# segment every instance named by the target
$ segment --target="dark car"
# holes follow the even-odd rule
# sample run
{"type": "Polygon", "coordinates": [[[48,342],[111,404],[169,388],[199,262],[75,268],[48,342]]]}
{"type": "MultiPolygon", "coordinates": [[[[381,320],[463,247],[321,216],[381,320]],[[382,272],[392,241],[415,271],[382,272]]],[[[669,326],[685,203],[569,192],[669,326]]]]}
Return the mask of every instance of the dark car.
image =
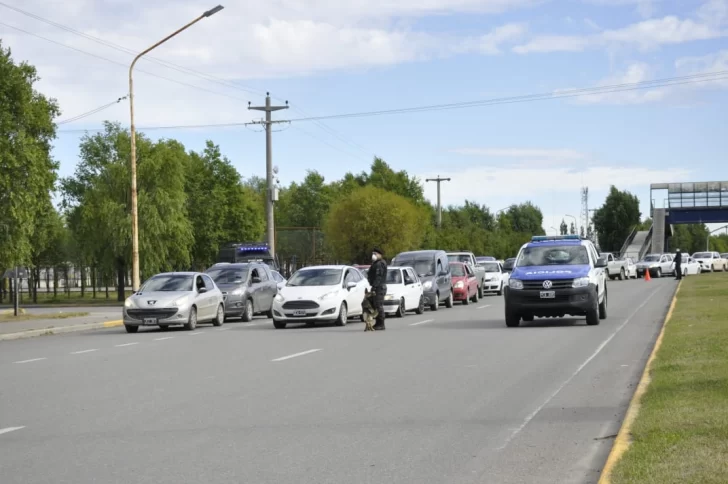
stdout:
{"type": "Polygon", "coordinates": [[[264,263],[219,263],[209,268],[206,272],[215,282],[222,292],[225,302],[225,319],[240,317],[245,322],[251,321],[254,315],[263,313],[271,318],[273,300],[278,291],[277,282],[268,265],[264,263]]]}
{"type": "Polygon", "coordinates": [[[438,310],[440,303],[444,302],[448,308],[452,308],[454,304],[453,286],[448,257],[445,251],[439,250],[419,250],[421,251],[402,252],[393,259],[391,266],[413,267],[423,283],[425,302],[433,311],[438,310]]]}

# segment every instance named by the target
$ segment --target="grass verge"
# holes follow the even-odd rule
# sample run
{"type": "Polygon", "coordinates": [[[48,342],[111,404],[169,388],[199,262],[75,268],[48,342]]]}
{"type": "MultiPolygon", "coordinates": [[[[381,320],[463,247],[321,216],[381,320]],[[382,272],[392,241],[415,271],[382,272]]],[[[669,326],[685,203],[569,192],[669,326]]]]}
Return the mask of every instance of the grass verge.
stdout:
{"type": "Polygon", "coordinates": [[[631,431],[632,444],[615,466],[611,480],[612,484],[728,483],[728,277],[723,273],[688,277],[683,281],[672,316],[665,329],[662,344],[653,361],[650,373],[651,381],[646,392],[639,403],[639,411],[631,431]]]}
{"type": "Polygon", "coordinates": [[[60,313],[32,314],[20,314],[16,317],[11,314],[0,314],[0,323],[7,322],[29,321],[33,320],[60,319],[67,319],[88,316],[89,312],[64,312],[60,313]]]}

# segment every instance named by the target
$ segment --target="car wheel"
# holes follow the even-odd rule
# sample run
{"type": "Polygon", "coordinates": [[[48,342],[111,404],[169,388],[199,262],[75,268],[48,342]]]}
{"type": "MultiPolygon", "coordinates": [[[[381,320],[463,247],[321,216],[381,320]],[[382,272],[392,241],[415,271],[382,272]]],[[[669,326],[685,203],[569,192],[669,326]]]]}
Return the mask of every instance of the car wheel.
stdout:
{"type": "Polygon", "coordinates": [[[188,322],[184,325],[184,329],[190,331],[192,331],[196,329],[197,323],[197,311],[196,307],[192,307],[189,314],[188,318],[188,322]]]}
{"type": "Polygon", "coordinates": [[[625,271],[623,267],[620,271],[619,278],[620,282],[621,281],[625,280],[625,271]]]}
{"type": "Polygon", "coordinates": [[[431,311],[437,311],[439,308],[439,291],[435,296],[435,300],[434,304],[430,306],[431,311]]]}
{"type": "Polygon", "coordinates": [[[454,296],[452,290],[451,290],[447,300],[446,301],[446,307],[449,308],[453,308],[454,306],[454,296]]]}
{"type": "Polygon", "coordinates": [[[608,293],[605,286],[605,290],[604,295],[602,302],[599,305],[599,319],[603,320],[607,318],[608,293]]]}
{"type": "Polygon", "coordinates": [[[336,321],[336,325],[339,326],[345,326],[347,323],[348,319],[348,315],[347,308],[345,303],[342,303],[339,314],[339,316],[336,321]]]}
{"type": "Polygon", "coordinates": [[[505,314],[505,321],[507,327],[519,327],[521,318],[519,314],[514,311],[507,306],[506,305],[505,314]]]}
{"type": "Polygon", "coordinates": [[[271,319],[273,318],[273,310],[271,306],[271,309],[265,313],[266,318],[271,319]]]}
{"type": "Polygon", "coordinates": [[[253,305],[251,300],[247,299],[245,303],[245,306],[243,312],[241,316],[243,322],[248,322],[252,321],[253,317],[253,305]]]}
{"type": "Polygon", "coordinates": [[[482,299],[484,296],[484,289],[482,284],[478,286],[478,298],[482,299]]]}
{"type": "Polygon", "coordinates": [[[129,333],[137,333],[139,329],[139,326],[133,325],[125,325],[126,332],[129,333]]]}
{"type": "Polygon", "coordinates": [[[404,298],[400,299],[400,303],[396,313],[396,317],[401,318],[405,316],[405,311],[406,311],[404,298]]]}
{"type": "Polygon", "coordinates": [[[592,306],[587,310],[586,317],[586,323],[591,326],[599,324],[599,311],[598,294],[594,294],[594,300],[592,306]]]}
{"type": "Polygon", "coordinates": [[[274,319],[273,322],[274,328],[277,329],[285,329],[287,325],[287,323],[282,321],[279,321],[274,319]]]}
{"type": "Polygon", "coordinates": [[[658,279],[661,277],[662,277],[662,268],[661,270],[658,266],[657,271],[655,271],[655,278],[658,279]]]}
{"type": "Polygon", "coordinates": [[[416,310],[416,314],[420,315],[424,313],[425,309],[424,298],[424,296],[421,296],[418,306],[416,310]]]}
{"type": "Polygon", "coordinates": [[[218,307],[215,319],[214,318],[212,322],[213,326],[217,326],[218,327],[223,325],[225,317],[224,316],[224,305],[220,304],[218,307]]]}
{"type": "Polygon", "coordinates": [[[472,302],[477,303],[479,300],[479,294],[477,290],[473,296],[472,302]]]}
{"type": "Polygon", "coordinates": [[[500,287],[500,288],[496,294],[498,294],[500,296],[504,295],[503,294],[503,285],[502,281],[499,287],[500,287]]]}

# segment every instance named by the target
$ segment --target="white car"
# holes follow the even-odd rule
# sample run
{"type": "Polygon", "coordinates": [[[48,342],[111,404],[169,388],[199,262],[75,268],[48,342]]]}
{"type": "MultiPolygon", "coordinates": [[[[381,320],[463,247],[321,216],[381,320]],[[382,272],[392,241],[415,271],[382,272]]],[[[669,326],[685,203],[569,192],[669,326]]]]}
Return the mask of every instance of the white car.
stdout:
{"type": "Polygon", "coordinates": [[[726,270],[723,259],[721,259],[719,252],[699,252],[692,255],[692,256],[701,266],[701,272],[707,272],[722,271],[726,270]]]}
{"type": "Polygon", "coordinates": [[[274,300],[272,311],[274,328],[283,329],[289,323],[305,323],[310,326],[321,321],[335,322],[339,326],[345,326],[350,316],[362,315],[362,302],[370,286],[359,270],[351,266],[339,265],[303,267],[292,275],[285,285],[281,287],[274,300]]]}
{"type": "Polygon", "coordinates": [[[483,293],[494,292],[498,295],[502,295],[504,285],[508,278],[508,274],[504,274],[501,264],[496,261],[490,261],[488,262],[481,262],[479,265],[485,269],[485,275],[483,289],[483,293]]]}
{"type": "Polygon", "coordinates": [[[186,330],[194,330],[199,322],[211,321],[214,326],[221,326],[224,322],[225,314],[223,294],[209,275],[195,272],[174,272],[155,275],[146,281],[136,293],[126,299],[123,311],[123,322],[127,332],[136,333],[140,326],[158,326],[164,330],[173,325],[183,325],[186,330]]]}
{"type": "Polygon", "coordinates": [[[397,266],[388,268],[386,283],[387,287],[387,293],[384,298],[384,308],[386,314],[394,314],[398,317],[403,317],[407,311],[414,311],[418,314],[423,314],[425,309],[424,292],[423,286],[415,271],[412,267],[397,266]]]}
{"type": "Polygon", "coordinates": [[[690,255],[685,253],[686,254],[682,254],[681,270],[684,276],[691,275],[696,275],[701,273],[701,265],[694,259],[690,255]]]}

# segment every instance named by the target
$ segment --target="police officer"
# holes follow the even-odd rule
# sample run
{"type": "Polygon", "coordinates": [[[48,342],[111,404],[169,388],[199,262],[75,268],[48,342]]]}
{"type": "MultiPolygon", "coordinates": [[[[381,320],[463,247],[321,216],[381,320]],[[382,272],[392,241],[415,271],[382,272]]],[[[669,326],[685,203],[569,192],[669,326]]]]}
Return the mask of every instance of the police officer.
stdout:
{"type": "Polygon", "coordinates": [[[372,263],[368,272],[368,281],[372,289],[373,305],[378,313],[374,327],[375,330],[385,330],[385,313],[383,305],[384,297],[387,291],[386,281],[387,271],[387,264],[383,257],[382,251],[375,247],[372,252],[372,263]]]}
{"type": "Polygon", "coordinates": [[[682,255],[680,249],[677,249],[676,251],[675,266],[675,270],[676,280],[681,280],[683,276],[682,267],[681,269],[682,261],[682,255]]]}

